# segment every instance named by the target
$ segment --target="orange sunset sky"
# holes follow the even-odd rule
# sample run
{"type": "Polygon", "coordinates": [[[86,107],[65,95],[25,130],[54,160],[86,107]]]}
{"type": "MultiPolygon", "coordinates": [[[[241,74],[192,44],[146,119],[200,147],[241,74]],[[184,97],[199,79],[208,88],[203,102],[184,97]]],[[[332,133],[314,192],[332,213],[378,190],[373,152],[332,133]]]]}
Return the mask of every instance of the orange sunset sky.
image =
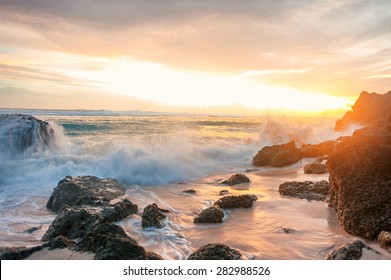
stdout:
{"type": "Polygon", "coordinates": [[[220,0],[214,1],[190,0],[163,1],[91,0],[0,0],[0,108],[144,110],[154,111],[253,114],[267,110],[315,112],[348,108],[363,90],[383,93],[391,90],[391,4],[389,0],[370,1],[350,0],[328,1],[275,1],[271,0],[261,1],[220,0]]]}

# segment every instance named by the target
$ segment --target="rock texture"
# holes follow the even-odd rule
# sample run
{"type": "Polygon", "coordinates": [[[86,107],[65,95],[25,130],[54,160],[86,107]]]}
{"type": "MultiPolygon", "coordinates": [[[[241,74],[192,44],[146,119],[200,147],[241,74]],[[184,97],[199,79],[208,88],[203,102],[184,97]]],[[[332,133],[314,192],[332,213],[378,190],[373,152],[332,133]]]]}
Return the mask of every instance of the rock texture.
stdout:
{"type": "Polygon", "coordinates": [[[222,208],[250,208],[253,206],[254,200],[255,202],[258,198],[254,195],[243,194],[245,195],[233,196],[235,195],[230,196],[226,196],[221,198],[217,201],[213,204],[222,208]]]}
{"type": "Polygon", "coordinates": [[[125,188],[116,180],[107,178],[105,179],[100,179],[94,176],[82,176],[74,177],[68,176],[61,180],[54,190],[47,204],[47,208],[57,213],[59,213],[61,209],[64,205],[73,206],[85,205],[92,206],[99,206],[108,205],[111,200],[119,197],[125,194],[125,188]]]}
{"type": "Polygon", "coordinates": [[[313,158],[331,154],[334,150],[335,146],[337,143],[337,141],[333,141],[331,140],[329,141],[321,142],[321,143],[313,145],[314,144],[305,144],[301,146],[300,151],[303,157],[309,158],[313,158]]]}
{"type": "Polygon", "coordinates": [[[237,260],[241,259],[241,255],[242,256],[240,252],[225,245],[220,243],[212,243],[203,246],[196,251],[191,254],[188,258],[188,260],[237,260]]]}
{"type": "Polygon", "coordinates": [[[83,239],[77,246],[77,250],[88,251],[95,253],[95,259],[106,260],[137,260],[160,259],[162,258],[156,254],[148,252],[132,238],[128,237],[123,229],[116,225],[108,223],[104,223],[94,227],[87,233],[83,239]]]}
{"type": "Polygon", "coordinates": [[[294,140],[285,144],[280,145],[268,146],[264,147],[254,156],[252,161],[253,165],[258,166],[265,166],[280,167],[290,165],[297,162],[302,159],[302,155],[295,145],[294,140]]]}
{"type": "Polygon", "coordinates": [[[160,228],[163,227],[163,226],[160,221],[166,217],[162,212],[164,212],[154,203],[145,207],[142,216],[142,229],[150,227],[160,228]]]}
{"type": "Polygon", "coordinates": [[[279,186],[279,194],[304,199],[310,200],[308,201],[315,200],[324,201],[328,194],[330,186],[328,182],[324,180],[317,182],[306,181],[302,182],[293,181],[284,183],[279,186]]]}
{"type": "Polygon", "coordinates": [[[378,241],[381,247],[386,249],[391,252],[391,232],[383,231],[379,234],[378,239],[378,241]]]}
{"type": "Polygon", "coordinates": [[[347,232],[356,235],[372,240],[376,239],[381,231],[391,231],[391,127],[387,127],[367,128],[356,131],[352,137],[345,137],[337,146],[336,150],[329,158],[327,164],[330,174],[329,181],[331,186],[330,199],[330,205],[336,210],[340,223],[347,232]]]}
{"type": "Polygon", "coordinates": [[[227,179],[221,182],[221,184],[230,185],[230,186],[239,184],[248,183],[250,182],[250,179],[245,175],[241,173],[240,173],[232,175],[229,179],[227,179]]]}
{"type": "Polygon", "coordinates": [[[224,213],[220,207],[218,206],[213,206],[206,209],[202,210],[198,217],[194,218],[194,223],[222,223],[224,215],[224,213]]]}
{"type": "Polygon", "coordinates": [[[327,166],[323,163],[316,162],[312,162],[312,163],[305,165],[303,169],[305,174],[323,174],[327,172],[328,172],[327,166]]]}
{"type": "Polygon", "coordinates": [[[350,125],[355,123],[365,125],[372,125],[381,126],[385,124],[391,120],[391,91],[385,94],[370,93],[363,91],[352,107],[352,111],[348,111],[343,117],[343,118],[337,121],[335,126],[335,130],[340,131],[344,130],[350,125]]]}
{"type": "Polygon", "coordinates": [[[358,240],[354,242],[346,244],[334,250],[327,255],[326,259],[329,260],[357,260],[361,259],[363,251],[363,249],[372,250],[371,248],[361,241],[359,240],[358,240]]]}

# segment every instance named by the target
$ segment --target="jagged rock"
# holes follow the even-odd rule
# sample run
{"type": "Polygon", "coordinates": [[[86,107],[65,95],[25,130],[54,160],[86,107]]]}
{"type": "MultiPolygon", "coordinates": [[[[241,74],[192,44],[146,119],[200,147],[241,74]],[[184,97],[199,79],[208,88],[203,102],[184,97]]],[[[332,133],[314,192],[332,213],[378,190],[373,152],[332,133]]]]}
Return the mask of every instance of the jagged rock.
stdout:
{"type": "Polygon", "coordinates": [[[252,161],[253,165],[258,166],[267,166],[280,167],[290,165],[299,161],[302,157],[301,152],[296,148],[294,140],[285,144],[279,145],[268,146],[264,147],[254,156],[252,161]]]}
{"type": "Polygon", "coordinates": [[[330,140],[331,141],[325,141],[315,145],[311,144],[305,144],[301,146],[300,151],[303,157],[312,158],[318,157],[331,154],[333,151],[337,142],[338,141],[334,141],[330,140]]]}
{"type": "Polygon", "coordinates": [[[370,93],[363,91],[352,107],[352,111],[348,111],[343,117],[337,121],[335,126],[335,130],[340,131],[344,130],[350,125],[355,123],[365,125],[373,125],[380,126],[390,123],[391,117],[390,109],[391,107],[391,91],[385,94],[370,93]]]}
{"type": "Polygon", "coordinates": [[[304,199],[310,200],[309,201],[313,200],[317,200],[321,201],[325,200],[328,194],[330,186],[328,182],[324,180],[317,182],[306,181],[302,182],[293,181],[284,183],[279,186],[279,194],[304,199]]]}
{"type": "Polygon", "coordinates": [[[254,195],[243,194],[245,195],[233,196],[235,195],[230,196],[226,196],[221,198],[213,204],[223,208],[250,208],[253,206],[254,200],[255,202],[258,198],[254,195]]]}
{"type": "Polygon", "coordinates": [[[50,226],[42,238],[43,241],[48,241],[60,235],[72,239],[83,237],[85,233],[98,224],[120,220],[128,216],[137,212],[137,206],[128,200],[124,200],[110,206],[100,207],[89,207],[85,208],[76,206],[77,207],[65,207],[63,211],[60,212],[50,226]]]}
{"type": "Polygon", "coordinates": [[[379,234],[378,239],[378,241],[381,247],[387,249],[385,250],[391,251],[391,232],[383,231],[379,234]]]}
{"type": "Polygon", "coordinates": [[[329,180],[331,186],[330,197],[330,205],[335,209],[341,225],[346,232],[372,240],[376,239],[381,231],[391,231],[391,129],[388,127],[380,128],[367,128],[356,131],[353,136],[344,138],[337,146],[335,152],[328,157],[327,165],[330,173],[329,180]]]}
{"type": "Polygon", "coordinates": [[[194,218],[194,223],[222,223],[224,215],[224,213],[220,207],[218,206],[213,206],[206,209],[202,210],[198,217],[194,218]]]}
{"type": "Polygon", "coordinates": [[[28,257],[32,254],[45,248],[47,246],[40,245],[42,246],[37,246],[29,248],[23,247],[2,248],[0,250],[0,260],[22,260],[28,257]]]}
{"type": "Polygon", "coordinates": [[[329,260],[357,260],[361,259],[362,255],[363,249],[371,250],[377,253],[379,252],[375,251],[368,246],[360,240],[356,240],[355,242],[346,244],[334,250],[327,255],[326,259],[329,260]]]}
{"type": "Polygon", "coordinates": [[[188,189],[190,190],[185,190],[181,192],[183,193],[190,194],[194,194],[197,192],[193,189],[188,189]]]}
{"type": "Polygon", "coordinates": [[[227,179],[221,182],[221,184],[230,185],[230,186],[245,183],[249,183],[250,181],[250,179],[245,175],[241,173],[240,173],[232,175],[229,179],[227,179]]]}
{"type": "Polygon", "coordinates": [[[312,163],[305,165],[303,169],[305,174],[322,174],[328,172],[327,166],[325,164],[317,162],[312,162],[312,163]]]}
{"type": "Polygon", "coordinates": [[[71,247],[75,245],[75,242],[63,236],[57,236],[56,238],[52,239],[49,243],[49,248],[50,250],[62,248],[67,248],[71,247]]]}
{"type": "Polygon", "coordinates": [[[240,252],[225,245],[220,243],[211,243],[206,245],[205,245],[200,248],[191,254],[188,258],[188,260],[236,260],[241,259],[241,255],[242,256],[240,252]]]}
{"type": "Polygon", "coordinates": [[[92,206],[97,206],[108,205],[111,200],[119,197],[125,194],[125,189],[117,180],[108,178],[104,179],[100,179],[94,176],[78,176],[76,177],[68,176],[61,180],[54,190],[47,204],[47,208],[57,213],[59,213],[64,205],[73,206],[85,205],[92,206]]]}
{"type": "Polygon", "coordinates": [[[142,216],[142,229],[150,227],[162,228],[161,220],[165,218],[166,217],[162,212],[160,208],[154,203],[145,207],[142,216]]]}
{"type": "Polygon", "coordinates": [[[148,252],[133,239],[126,235],[125,231],[120,227],[114,224],[104,223],[96,226],[86,233],[84,239],[77,244],[77,250],[95,252],[95,259],[106,260],[138,260],[157,259],[161,259],[161,257],[154,253],[148,252]]]}

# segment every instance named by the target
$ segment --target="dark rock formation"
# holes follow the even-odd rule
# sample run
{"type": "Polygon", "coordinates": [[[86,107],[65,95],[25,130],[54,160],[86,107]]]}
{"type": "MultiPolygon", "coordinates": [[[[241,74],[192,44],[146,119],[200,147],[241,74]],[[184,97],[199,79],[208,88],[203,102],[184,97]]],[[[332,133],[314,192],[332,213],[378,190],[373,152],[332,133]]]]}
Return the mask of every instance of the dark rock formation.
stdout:
{"type": "Polygon", "coordinates": [[[161,259],[161,257],[154,253],[148,252],[133,239],[126,235],[125,231],[120,227],[116,225],[108,223],[104,223],[93,227],[77,245],[77,250],[88,251],[95,253],[95,259],[106,260],[138,260],[157,259],[161,259]]]}
{"type": "Polygon", "coordinates": [[[220,197],[221,196],[228,194],[230,192],[227,190],[221,190],[219,193],[220,197]]]}
{"type": "Polygon", "coordinates": [[[32,227],[26,230],[25,233],[29,233],[30,234],[36,231],[41,229],[43,227],[41,226],[36,226],[32,227]]]}
{"type": "Polygon", "coordinates": [[[213,206],[206,209],[202,210],[198,217],[194,218],[194,223],[222,223],[224,215],[224,213],[220,207],[218,206],[213,206]]]}
{"type": "Polygon", "coordinates": [[[350,125],[354,123],[365,125],[371,125],[380,126],[384,125],[391,120],[391,91],[385,94],[370,93],[363,91],[352,107],[352,111],[348,111],[343,117],[343,118],[337,121],[335,126],[335,130],[340,131],[344,130],[350,125]]]}
{"type": "Polygon", "coordinates": [[[230,196],[226,196],[221,198],[213,204],[223,208],[250,208],[253,206],[254,200],[255,202],[258,198],[254,195],[243,194],[245,195],[233,196],[235,195],[230,196]]]}
{"type": "Polygon", "coordinates": [[[57,236],[56,238],[52,239],[49,243],[49,250],[65,248],[69,248],[74,246],[75,244],[75,242],[63,236],[57,236]]]}
{"type": "Polygon", "coordinates": [[[290,165],[299,161],[302,157],[301,152],[296,148],[294,140],[285,144],[279,145],[268,146],[264,147],[254,156],[252,161],[253,165],[258,166],[267,166],[280,167],[290,165]]]}
{"type": "Polygon", "coordinates": [[[285,182],[279,186],[279,194],[304,199],[310,200],[309,201],[313,200],[317,200],[321,201],[325,200],[328,194],[330,187],[328,182],[324,180],[317,182],[306,181],[302,182],[293,181],[291,182],[285,182]]]}
{"type": "Polygon", "coordinates": [[[221,182],[221,184],[230,185],[230,186],[245,183],[249,183],[250,181],[250,179],[245,175],[241,173],[240,173],[232,175],[229,179],[227,179],[221,182]]]}
{"type": "Polygon", "coordinates": [[[335,152],[329,156],[327,164],[330,174],[329,181],[331,186],[330,199],[330,204],[336,211],[341,225],[347,232],[356,235],[372,240],[376,239],[381,231],[391,231],[391,127],[384,127],[382,128],[367,128],[356,131],[352,137],[345,137],[337,147],[335,152]]]}
{"type": "Polygon", "coordinates": [[[322,142],[320,143],[315,145],[309,144],[305,144],[301,146],[300,151],[303,157],[311,158],[318,157],[331,154],[333,151],[337,142],[338,141],[333,141],[328,141],[322,142]]]}
{"type": "Polygon", "coordinates": [[[346,244],[334,250],[327,255],[326,259],[329,260],[357,260],[361,259],[363,249],[372,250],[371,248],[361,241],[359,240],[354,241],[356,242],[346,244]]]}
{"type": "Polygon", "coordinates": [[[18,114],[0,114],[0,154],[6,157],[14,157],[28,150],[35,152],[42,152],[48,150],[56,150],[57,148],[55,137],[56,137],[55,132],[48,122],[42,121],[28,115],[18,114]]]}
{"type": "Polygon", "coordinates": [[[379,234],[378,239],[378,241],[381,247],[386,249],[387,250],[391,252],[391,232],[383,231],[379,234]]]}
{"type": "Polygon", "coordinates": [[[110,200],[117,198],[125,194],[125,188],[116,180],[107,178],[105,179],[100,179],[94,176],[82,176],[74,177],[68,176],[61,180],[54,190],[47,204],[47,208],[57,213],[59,213],[64,205],[73,206],[83,205],[96,206],[108,205],[110,200]]]}
{"type": "Polygon", "coordinates": [[[183,193],[190,194],[194,194],[197,192],[193,189],[188,189],[190,190],[185,190],[181,192],[183,193]]]}
{"type": "Polygon", "coordinates": [[[142,229],[150,227],[160,228],[162,227],[161,220],[165,218],[166,217],[162,212],[160,208],[154,203],[145,207],[142,216],[142,229]]]}
{"type": "Polygon", "coordinates": [[[317,162],[312,162],[312,163],[305,165],[303,169],[305,174],[322,174],[328,172],[327,166],[325,164],[317,162]]]}
{"type": "Polygon", "coordinates": [[[212,243],[203,246],[191,254],[188,258],[188,260],[236,260],[241,259],[241,255],[242,256],[240,252],[225,245],[220,243],[212,243]]]}
{"type": "Polygon", "coordinates": [[[61,235],[65,237],[73,239],[83,237],[87,231],[88,231],[98,224],[120,220],[128,216],[137,212],[137,206],[128,200],[124,200],[110,206],[100,207],[85,207],[81,206],[69,207],[65,207],[57,216],[48,229],[42,238],[43,241],[48,241],[56,237],[61,235]]]}

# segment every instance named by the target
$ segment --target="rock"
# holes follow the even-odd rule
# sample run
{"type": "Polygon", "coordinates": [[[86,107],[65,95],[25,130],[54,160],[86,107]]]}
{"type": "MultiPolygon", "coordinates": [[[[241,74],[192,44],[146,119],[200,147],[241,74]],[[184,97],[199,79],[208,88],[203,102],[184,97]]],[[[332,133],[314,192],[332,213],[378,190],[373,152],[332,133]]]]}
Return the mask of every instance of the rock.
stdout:
{"type": "Polygon", "coordinates": [[[282,231],[287,234],[295,232],[295,230],[290,228],[282,227],[282,231]]]}
{"type": "Polygon", "coordinates": [[[190,190],[185,190],[181,192],[183,193],[190,194],[194,194],[197,192],[193,189],[188,189],[190,190]]]}
{"type": "Polygon", "coordinates": [[[241,173],[240,173],[232,175],[229,179],[227,179],[221,182],[221,184],[230,185],[230,186],[239,184],[248,183],[250,182],[250,179],[245,175],[241,173]]]}
{"type": "Polygon", "coordinates": [[[191,254],[188,258],[188,260],[237,260],[241,259],[241,255],[242,256],[240,252],[225,245],[220,243],[211,243],[206,245],[205,245],[200,248],[191,254]]]}
{"type": "Polygon", "coordinates": [[[220,197],[221,196],[228,194],[230,192],[227,190],[221,190],[219,193],[220,197]]]}
{"type": "Polygon", "coordinates": [[[307,174],[322,174],[328,172],[327,166],[325,164],[316,162],[313,162],[304,166],[304,173],[307,174]]]}
{"type": "Polygon", "coordinates": [[[194,218],[194,223],[222,223],[224,215],[224,213],[220,207],[218,206],[213,206],[206,209],[202,210],[198,217],[194,218]]]}
{"type": "Polygon", "coordinates": [[[379,253],[373,250],[368,246],[360,240],[356,240],[355,242],[346,244],[334,250],[327,255],[326,259],[329,260],[357,260],[361,259],[363,251],[363,249],[371,250],[377,253],[379,253]]]}
{"type": "Polygon", "coordinates": [[[0,249],[0,260],[22,260],[28,257],[32,254],[45,248],[47,246],[37,246],[29,248],[23,247],[3,248],[0,249]]]}
{"type": "Polygon", "coordinates": [[[390,115],[391,101],[391,91],[385,94],[370,93],[363,91],[352,107],[352,111],[348,111],[343,117],[336,122],[335,129],[337,131],[342,131],[346,129],[349,125],[356,123],[356,124],[381,126],[390,122],[391,113],[390,115]]]}
{"type": "Polygon", "coordinates": [[[142,216],[142,229],[150,227],[160,228],[163,227],[160,221],[166,217],[162,212],[160,208],[154,203],[145,207],[142,216]]]}
{"type": "Polygon", "coordinates": [[[43,227],[41,226],[35,226],[31,228],[30,228],[25,231],[25,233],[29,233],[30,234],[36,231],[41,229],[43,227]]]}
{"type": "Polygon", "coordinates": [[[302,157],[301,152],[296,148],[294,140],[285,144],[280,145],[268,146],[264,147],[254,156],[252,161],[253,165],[258,166],[267,166],[280,167],[290,165],[299,161],[302,157]]]}
{"type": "Polygon", "coordinates": [[[330,186],[328,182],[324,180],[317,182],[306,181],[302,182],[293,181],[284,183],[279,186],[279,194],[304,199],[310,200],[308,201],[315,200],[324,201],[328,194],[330,186]]]}
{"type": "Polygon", "coordinates": [[[116,180],[107,178],[105,179],[100,179],[94,176],[80,176],[74,177],[68,176],[61,180],[54,190],[47,204],[47,208],[57,213],[66,205],[71,206],[85,205],[92,206],[97,206],[108,205],[111,200],[119,197],[125,194],[125,188],[116,180]]]}
{"type": "Polygon", "coordinates": [[[391,232],[383,231],[379,234],[378,239],[378,241],[381,247],[391,252],[391,232]]]}
{"type": "Polygon", "coordinates": [[[303,157],[312,158],[318,157],[331,154],[333,151],[337,142],[338,141],[333,141],[329,140],[331,141],[320,142],[322,143],[314,145],[310,144],[305,144],[301,146],[300,151],[303,157]]]}
{"type": "Polygon", "coordinates": [[[0,114],[0,154],[6,158],[14,158],[28,151],[33,152],[43,152],[49,150],[56,150],[58,146],[56,139],[56,132],[49,123],[38,119],[30,115],[16,114],[0,114]]]}
{"type": "Polygon", "coordinates": [[[77,250],[88,251],[95,253],[95,259],[106,260],[138,260],[157,259],[161,259],[161,257],[154,253],[148,252],[133,239],[126,235],[125,231],[120,227],[114,224],[104,223],[93,227],[77,245],[77,250]]]}
{"type": "Polygon", "coordinates": [[[63,236],[57,236],[56,238],[52,239],[49,243],[49,250],[57,249],[62,248],[67,248],[71,247],[75,245],[75,242],[63,236]]]}
{"type": "Polygon", "coordinates": [[[372,240],[377,238],[381,231],[391,231],[391,129],[385,127],[383,128],[366,128],[355,132],[353,136],[344,138],[337,146],[335,152],[328,157],[327,165],[330,173],[329,180],[331,186],[330,197],[330,206],[335,209],[341,225],[346,232],[372,240]]]}
{"type": "Polygon", "coordinates": [[[124,200],[112,205],[103,207],[82,207],[78,206],[72,207],[65,207],[62,212],[59,213],[42,238],[42,241],[48,241],[60,235],[71,239],[82,238],[85,234],[88,231],[98,224],[120,220],[128,216],[137,212],[137,206],[128,200],[124,200]]]}
{"type": "Polygon", "coordinates": [[[250,208],[253,206],[254,200],[255,202],[258,198],[254,195],[243,194],[245,195],[233,196],[235,195],[230,196],[226,196],[221,198],[213,204],[223,208],[250,208]]]}

